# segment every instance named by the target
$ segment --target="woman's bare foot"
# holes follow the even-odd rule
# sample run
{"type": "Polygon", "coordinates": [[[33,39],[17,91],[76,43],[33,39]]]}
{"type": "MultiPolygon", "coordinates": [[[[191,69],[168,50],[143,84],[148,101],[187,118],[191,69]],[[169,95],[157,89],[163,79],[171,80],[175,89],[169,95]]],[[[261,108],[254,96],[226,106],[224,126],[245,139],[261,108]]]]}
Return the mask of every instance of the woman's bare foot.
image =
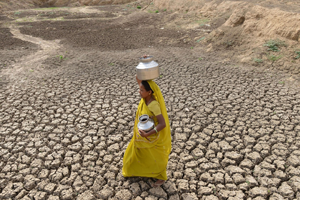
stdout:
{"type": "Polygon", "coordinates": [[[157,180],[153,185],[153,187],[158,187],[165,183],[167,181],[163,180],[157,180]]]}

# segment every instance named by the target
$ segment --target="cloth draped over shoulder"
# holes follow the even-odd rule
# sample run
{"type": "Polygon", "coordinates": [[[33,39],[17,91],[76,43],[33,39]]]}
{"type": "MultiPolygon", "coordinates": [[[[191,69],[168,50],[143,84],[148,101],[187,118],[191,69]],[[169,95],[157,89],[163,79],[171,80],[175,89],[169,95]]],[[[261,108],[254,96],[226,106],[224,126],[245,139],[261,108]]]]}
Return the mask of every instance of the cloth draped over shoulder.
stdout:
{"type": "MultiPolygon", "coordinates": [[[[133,136],[125,152],[123,160],[123,167],[122,172],[123,176],[128,177],[136,176],[145,177],[150,177],[163,180],[167,180],[166,170],[168,162],[168,158],[171,151],[171,137],[170,126],[167,112],[163,96],[158,86],[155,82],[150,80],[151,81],[147,81],[153,91],[153,95],[155,99],[158,103],[151,104],[147,106],[143,97],[138,105],[133,132],[133,136]],[[139,121],[139,116],[146,114],[150,116],[154,116],[153,111],[157,109],[149,109],[150,105],[157,106],[159,105],[161,113],[165,119],[166,127],[157,133],[151,135],[146,138],[142,137],[141,136],[138,131],[137,125],[139,121]]],[[[155,116],[154,119],[155,125],[159,124],[155,116]]]]}

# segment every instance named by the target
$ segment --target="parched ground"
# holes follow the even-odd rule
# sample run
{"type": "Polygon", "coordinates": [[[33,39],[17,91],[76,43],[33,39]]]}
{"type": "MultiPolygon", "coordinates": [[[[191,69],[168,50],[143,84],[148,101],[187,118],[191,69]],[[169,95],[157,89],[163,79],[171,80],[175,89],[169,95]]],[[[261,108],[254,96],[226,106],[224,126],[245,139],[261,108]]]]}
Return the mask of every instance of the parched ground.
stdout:
{"type": "MultiPolygon", "coordinates": [[[[210,23],[187,15],[164,10],[158,14],[148,7],[144,12],[128,5],[67,8],[45,8],[7,12],[0,16],[0,149],[0,199],[124,199],[149,200],[174,199],[226,199],[230,200],[243,199],[258,200],[263,199],[300,199],[300,104],[299,71],[294,67],[281,69],[277,62],[265,61],[262,66],[255,62],[243,64],[227,58],[226,53],[235,54],[232,44],[221,44],[227,48],[208,52],[200,42],[206,29],[203,23],[210,23]],[[168,165],[168,181],[158,189],[150,187],[154,180],[147,178],[124,178],[121,173],[123,154],[132,136],[135,113],[140,99],[135,77],[139,57],[144,54],[152,54],[161,67],[161,75],[156,81],[162,90],[168,111],[172,133],[172,149],[168,165]],[[195,23],[199,25],[194,28],[182,28],[195,23]]],[[[292,58],[288,61],[294,64],[299,61],[292,58]]]]}

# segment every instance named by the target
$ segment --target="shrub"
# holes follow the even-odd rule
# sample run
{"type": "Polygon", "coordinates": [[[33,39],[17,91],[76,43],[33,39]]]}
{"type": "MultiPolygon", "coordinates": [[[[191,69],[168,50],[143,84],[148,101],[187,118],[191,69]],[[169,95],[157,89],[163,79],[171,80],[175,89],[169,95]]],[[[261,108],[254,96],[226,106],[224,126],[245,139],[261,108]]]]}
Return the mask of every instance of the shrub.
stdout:
{"type": "Polygon", "coordinates": [[[254,61],[258,63],[262,63],[263,61],[263,60],[258,58],[254,58],[254,61]]]}
{"type": "Polygon", "coordinates": [[[270,40],[265,43],[264,46],[268,47],[267,51],[268,49],[268,51],[272,51],[276,52],[279,51],[279,47],[283,46],[287,46],[284,41],[282,41],[277,39],[275,40],[270,40]]]}
{"type": "Polygon", "coordinates": [[[298,59],[300,58],[300,49],[299,51],[295,51],[295,52],[297,55],[293,58],[298,59]]]}

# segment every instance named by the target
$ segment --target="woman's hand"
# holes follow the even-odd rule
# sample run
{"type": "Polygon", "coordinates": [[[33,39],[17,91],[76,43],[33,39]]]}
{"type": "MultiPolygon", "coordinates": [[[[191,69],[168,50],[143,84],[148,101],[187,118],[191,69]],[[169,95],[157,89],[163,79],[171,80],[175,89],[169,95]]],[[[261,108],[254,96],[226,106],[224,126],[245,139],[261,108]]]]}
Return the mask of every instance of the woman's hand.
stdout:
{"type": "Polygon", "coordinates": [[[150,139],[146,138],[150,135],[148,133],[144,131],[139,129],[140,130],[138,130],[140,135],[143,137],[144,137],[148,140],[150,139]]]}
{"type": "Polygon", "coordinates": [[[144,137],[148,137],[149,136],[147,132],[144,131],[139,129],[140,130],[138,130],[141,136],[144,137]]]}

